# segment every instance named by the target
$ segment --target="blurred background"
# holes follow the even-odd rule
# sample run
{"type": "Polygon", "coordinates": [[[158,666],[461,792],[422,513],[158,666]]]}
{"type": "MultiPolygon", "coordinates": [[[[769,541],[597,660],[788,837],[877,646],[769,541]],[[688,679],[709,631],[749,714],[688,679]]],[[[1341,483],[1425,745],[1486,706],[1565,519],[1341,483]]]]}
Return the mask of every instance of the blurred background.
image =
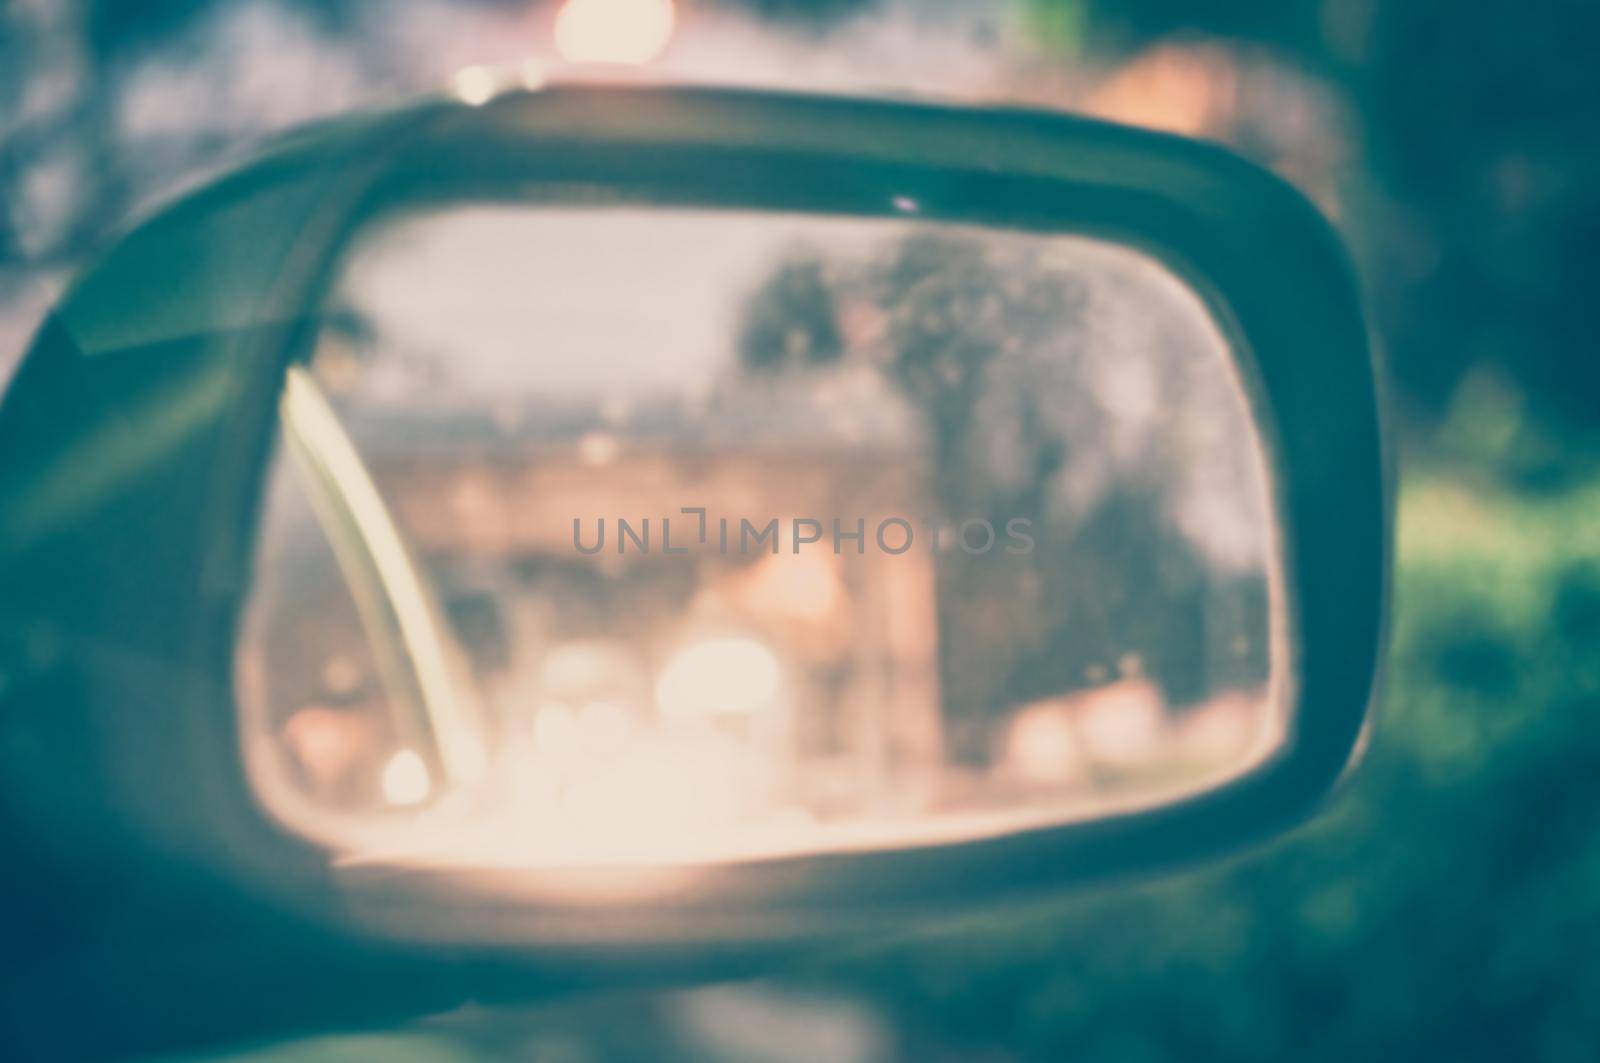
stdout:
{"type": "MultiPolygon", "coordinates": [[[[250,1050],[250,1058],[477,1059],[727,1058],[732,1059],[1346,1059],[1355,1054],[1419,1058],[1588,1060],[1600,1035],[1600,776],[1600,147],[1600,5],[1573,0],[1117,0],[679,0],[651,67],[665,77],[1030,104],[1079,111],[1223,142],[1297,183],[1337,224],[1358,261],[1388,373],[1401,486],[1393,651],[1368,762],[1322,818],[1284,841],[1217,866],[813,962],[770,982],[551,1002],[509,1013],[466,1011],[383,1032],[250,1050]]],[[[9,0],[0,16],[0,382],[70,274],[144,210],[246,155],[266,135],[309,119],[446,89],[469,95],[497,68],[551,65],[581,46],[556,34],[560,4],[526,0],[147,0],[9,0]]]]}

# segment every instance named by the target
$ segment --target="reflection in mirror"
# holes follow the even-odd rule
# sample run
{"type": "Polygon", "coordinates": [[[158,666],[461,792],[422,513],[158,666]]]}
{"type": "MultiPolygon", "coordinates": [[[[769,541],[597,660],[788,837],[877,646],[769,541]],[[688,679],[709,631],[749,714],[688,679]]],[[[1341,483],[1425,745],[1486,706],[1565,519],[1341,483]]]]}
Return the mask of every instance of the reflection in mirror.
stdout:
{"type": "Polygon", "coordinates": [[[292,372],[238,665],[245,754],[259,798],[280,820],[352,861],[474,865],[670,864],[955,841],[1150,806],[1234,777],[1269,755],[1282,735],[1283,643],[1265,461],[1222,334],[1195,293],[1147,256],[1103,241],[887,219],[611,208],[471,207],[393,220],[360,238],[341,267],[310,367],[292,372]]]}

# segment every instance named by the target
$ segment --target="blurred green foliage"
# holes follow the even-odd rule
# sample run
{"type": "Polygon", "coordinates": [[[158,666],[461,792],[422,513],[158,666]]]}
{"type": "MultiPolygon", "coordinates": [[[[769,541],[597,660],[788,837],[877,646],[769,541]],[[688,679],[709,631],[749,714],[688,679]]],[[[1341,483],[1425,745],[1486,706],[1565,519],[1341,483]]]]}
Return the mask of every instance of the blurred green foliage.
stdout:
{"type": "Polygon", "coordinates": [[[1415,473],[1402,495],[1393,658],[1368,758],[1326,815],[1287,840],[1224,865],[1157,882],[1117,886],[1055,910],[993,917],[935,941],[893,945],[831,964],[812,975],[823,985],[849,984],[890,1009],[911,1058],[1056,1058],[1133,1060],[1592,1059],[1600,1013],[1600,966],[1591,959],[1600,929],[1600,541],[1600,484],[1554,497],[1515,495],[1460,472],[1415,473]]]}
{"type": "MultiPolygon", "coordinates": [[[[1527,398],[1537,418],[1556,423],[1565,444],[1594,452],[1600,438],[1600,302],[1591,293],[1600,268],[1600,64],[1593,60],[1593,42],[1600,38],[1600,5],[1588,0],[1126,0],[1091,4],[1080,33],[1098,50],[1132,51],[1156,41],[1204,36],[1266,51],[1333,86],[1355,106],[1363,180],[1370,186],[1344,225],[1361,252],[1398,397],[1426,421],[1445,412],[1464,377],[1476,367],[1490,366],[1527,398]]],[[[1084,0],[1025,0],[1038,26],[1077,25],[1084,0]]],[[[1562,465],[1548,449],[1522,453],[1516,470],[1547,478],[1562,465]]]]}

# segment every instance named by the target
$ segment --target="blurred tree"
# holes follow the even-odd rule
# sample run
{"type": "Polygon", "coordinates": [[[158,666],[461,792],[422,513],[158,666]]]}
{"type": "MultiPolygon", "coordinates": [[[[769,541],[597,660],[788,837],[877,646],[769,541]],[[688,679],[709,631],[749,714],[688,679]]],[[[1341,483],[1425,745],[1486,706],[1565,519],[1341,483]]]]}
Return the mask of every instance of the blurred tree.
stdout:
{"type": "MultiPolygon", "coordinates": [[[[1410,410],[1436,420],[1444,415],[1469,371],[1485,366],[1526,399],[1535,421],[1548,420],[1567,443],[1600,442],[1600,303],[1591,293],[1600,265],[1600,87],[1600,65],[1592,61],[1589,44],[1600,35],[1600,6],[1585,0],[1485,0],[1467,6],[1453,0],[1129,0],[1092,5],[1086,31],[1102,48],[1128,51],[1162,38],[1205,35],[1268,47],[1345,91],[1356,104],[1377,199],[1357,198],[1345,221],[1367,267],[1394,381],[1410,410]]],[[[1078,0],[1028,0],[1041,14],[1077,7],[1078,0]]],[[[1550,458],[1551,450],[1522,446],[1509,456],[1537,462],[1550,458]]]]}
{"type": "Polygon", "coordinates": [[[796,252],[781,263],[746,305],[738,343],[742,363],[755,369],[772,370],[789,365],[824,364],[838,359],[842,351],[834,295],[824,275],[822,261],[815,252],[796,252]]]}
{"type": "Polygon", "coordinates": [[[1573,0],[1484,0],[1468,9],[1440,0],[1409,0],[1379,8],[1373,20],[1371,52],[1358,72],[1357,92],[1370,129],[1373,160],[1380,178],[1420,224],[1386,249],[1394,263],[1382,279],[1396,281],[1388,306],[1395,374],[1408,392],[1436,403],[1453,392],[1467,369],[1486,362],[1525,393],[1536,412],[1558,415],[1569,430],[1600,425],[1600,303],[1593,291],[1600,270],[1600,70],[1591,53],[1600,32],[1600,5],[1573,0]]]}
{"type": "MultiPolygon", "coordinates": [[[[1102,361],[1124,355],[1088,340],[1089,280],[1068,268],[1040,263],[1034,250],[924,229],[900,240],[868,262],[824,261],[815,250],[796,252],[775,268],[744,304],[740,351],[742,366],[758,373],[797,372],[845,359],[880,367],[924,420],[934,515],[944,524],[936,567],[941,691],[958,755],[981,761],[993,748],[987,724],[998,709],[1068,692],[1116,677],[1120,661],[1148,673],[1176,707],[1205,699],[1223,683],[1253,686],[1266,680],[1265,652],[1244,659],[1217,644],[1210,627],[1216,609],[1231,610],[1228,635],[1266,629],[1266,585],[1258,572],[1220,572],[1175,521],[1174,502],[1196,455],[1173,448],[1167,432],[1144,428],[1139,456],[1119,467],[1107,441],[1117,434],[1119,414],[1097,396],[1093,381],[1102,361]],[[984,519],[1003,541],[1008,520],[1023,519],[1032,530],[1037,554],[1023,563],[1002,548],[970,553],[960,544],[961,521],[984,519]],[[1104,485],[1075,507],[1063,504],[1063,483],[1069,478],[1104,485]],[[838,322],[846,313],[874,323],[846,342],[838,322]]],[[[1193,354],[1181,344],[1150,343],[1139,350],[1181,392],[1203,405],[1207,381],[1226,384],[1218,364],[1189,365],[1193,354]]],[[[1185,412],[1175,400],[1167,418],[1168,430],[1185,412]]]]}
{"type": "Polygon", "coordinates": [[[1479,485],[1429,478],[1413,482],[1405,498],[1395,643],[1387,708],[1378,714],[1369,757],[1329,815],[1264,853],[1168,879],[1117,885],[1067,904],[1007,911],[938,940],[894,945],[818,966],[812,975],[829,988],[852,983],[893,1010],[909,1057],[1174,1061],[1344,1061],[1354,1058],[1575,1063],[1593,1058],[1600,973],[1590,954],[1600,928],[1593,883],[1600,860],[1600,784],[1590,766],[1600,762],[1600,659],[1593,652],[1600,619],[1600,544],[1581,535],[1600,503],[1594,487],[1563,498],[1522,499],[1479,485]]]}
{"type": "MultiPolygon", "coordinates": [[[[1590,61],[1586,44],[1600,34],[1600,6],[1586,0],[1485,0],[1467,7],[1449,0],[1137,0],[1020,0],[1026,30],[1074,61],[1086,50],[1124,52],[1161,39],[1199,34],[1265,46],[1342,88],[1356,104],[1380,200],[1359,202],[1346,221],[1363,250],[1395,381],[1412,409],[1437,417],[1446,413],[1466,373],[1485,365],[1526,400],[1535,421],[1550,419],[1565,443],[1600,436],[1599,302],[1589,295],[1600,261],[1600,149],[1591,130],[1600,124],[1600,65],[1590,61]]],[[[102,235],[144,191],[115,126],[117,75],[139,56],[186,33],[227,0],[159,0],[137,5],[104,0],[9,5],[0,23],[0,133],[6,140],[0,187],[16,190],[37,174],[77,174],[79,208],[66,226],[39,236],[17,213],[36,214],[37,203],[17,204],[0,223],[0,258],[44,264],[69,260],[102,235]]],[[[788,26],[821,31],[881,6],[879,0],[715,0],[788,26]]],[[[344,0],[277,0],[334,40],[359,32],[358,6],[344,0]]],[[[1522,464],[1547,460],[1553,448],[1519,445],[1508,453],[1522,464]]],[[[477,9],[527,10],[526,0],[464,0],[477,9]]],[[[927,0],[930,19],[943,5],[927,0]]]]}

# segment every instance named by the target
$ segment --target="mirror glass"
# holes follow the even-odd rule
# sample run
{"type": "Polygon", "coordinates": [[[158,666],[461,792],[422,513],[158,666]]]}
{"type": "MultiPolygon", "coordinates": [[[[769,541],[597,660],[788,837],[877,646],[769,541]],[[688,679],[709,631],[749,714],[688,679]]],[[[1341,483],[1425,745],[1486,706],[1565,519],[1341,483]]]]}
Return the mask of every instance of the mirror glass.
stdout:
{"type": "Polygon", "coordinates": [[[788,854],[946,843],[1165,803],[1240,774],[1270,755],[1284,733],[1285,656],[1267,465],[1223,332],[1192,289],[1144,253],[1098,239],[930,223],[908,199],[884,219],[630,207],[470,206],[391,218],[355,240],[329,289],[312,358],[290,373],[236,669],[245,759],[254,789],[270,814],[347,862],[528,867],[716,862],[788,854]]]}

